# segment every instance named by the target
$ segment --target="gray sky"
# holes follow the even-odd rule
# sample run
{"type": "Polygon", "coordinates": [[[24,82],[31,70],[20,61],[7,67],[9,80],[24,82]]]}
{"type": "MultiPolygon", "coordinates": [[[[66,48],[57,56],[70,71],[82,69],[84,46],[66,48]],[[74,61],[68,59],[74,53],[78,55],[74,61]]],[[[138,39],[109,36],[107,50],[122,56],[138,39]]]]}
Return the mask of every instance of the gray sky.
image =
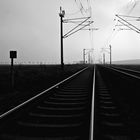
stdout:
{"type": "MultiPolygon", "coordinates": [[[[0,0],[0,62],[9,62],[9,50],[18,50],[18,55],[17,62],[39,62],[56,63],[60,63],[60,19],[58,14],[59,12],[59,8],[61,5],[66,12],[66,18],[77,17],[82,17],[83,15],[78,11],[79,3],[74,0],[0,0]]],[[[110,43],[112,46],[113,60],[134,59],[140,58],[140,35],[133,31],[115,31],[116,33],[112,38],[111,35],[115,23],[114,19],[116,14],[121,14],[128,15],[139,16],[140,10],[140,2],[137,0],[90,0],[91,5],[92,9],[92,17],[94,21],[93,27],[100,29],[93,32],[93,37],[89,31],[81,31],[65,39],[64,40],[64,59],[65,63],[82,60],[82,52],[83,48],[94,48],[95,59],[98,60],[101,56],[100,52],[102,47],[107,47],[110,43]]],[[[68,24],[64,24],[64,32],[67,32],[72,26],[68,24]]],[[[87,8],[87,0],[81,0],[82,4],[83,4],[85,9],[87,8]]],[[[130,22],[140,28],[140,24],[135,22],[130,22]]],[[[108,60],[108,55],[106,52],[106,56],[108,60]]]]}

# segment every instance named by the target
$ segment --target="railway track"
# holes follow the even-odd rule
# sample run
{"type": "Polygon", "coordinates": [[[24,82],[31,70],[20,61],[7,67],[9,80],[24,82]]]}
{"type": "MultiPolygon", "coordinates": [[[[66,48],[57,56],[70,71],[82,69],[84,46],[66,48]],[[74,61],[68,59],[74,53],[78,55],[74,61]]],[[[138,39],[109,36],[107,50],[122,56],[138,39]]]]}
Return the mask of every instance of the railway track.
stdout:
{"type": "Polygon", "coordinates": [[[89,67],[75,74],[69,78],[59,83],[47,90],[39,94],[25,102],[4,113],[0,115],[0,140],[87,140],[91,138],[92,132],[91,133],[93,127],[91,123],[91,106],[92,98],[93,76],[93,67],[89,67]]]}
{"type": "Polygon", "coordinates": [[[136,140],[140,139],[140,82],[139,72],[127,69],[115,67],[106,67],[97,65],[93,75],[93,67],[87,68],[75,74],[69,78],[55,85],[49,89],[39,94],[25,102],[14,108],[0,115],[0,139],[3,140],[45,140],[93,140],[136,140]],[[95,88],[93,85],[94,82],[95,88]]]}
{"type": "Polygon", "coordinates": [[[139,72],[127,69],[114,67],[102,66],[98,65],[96,69],[95,86],[95,101],[94,132],[94,139],[97,140],[102,140],[100,139],[107,140],[139,140],[140,138],[140,76],[139,72]]]}

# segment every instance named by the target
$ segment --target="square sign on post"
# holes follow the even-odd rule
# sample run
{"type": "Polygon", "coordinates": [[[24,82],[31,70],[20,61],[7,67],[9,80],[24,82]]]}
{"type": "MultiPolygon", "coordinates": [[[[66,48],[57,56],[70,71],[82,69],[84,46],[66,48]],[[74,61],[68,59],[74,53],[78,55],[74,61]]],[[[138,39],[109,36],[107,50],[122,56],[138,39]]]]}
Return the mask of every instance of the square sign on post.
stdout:
{"type": "Polygon", "coordinates": [[[17,51],[10,51],[10,58],[17,58],[17,51]]]}

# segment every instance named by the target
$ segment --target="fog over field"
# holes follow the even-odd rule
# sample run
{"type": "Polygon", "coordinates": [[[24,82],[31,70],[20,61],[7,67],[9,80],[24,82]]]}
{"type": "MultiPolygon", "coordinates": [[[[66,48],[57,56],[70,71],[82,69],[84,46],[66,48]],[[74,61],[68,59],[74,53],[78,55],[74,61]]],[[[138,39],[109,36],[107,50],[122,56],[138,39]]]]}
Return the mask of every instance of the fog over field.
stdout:
{"type": "MultiPolygon", "coordinates": [[[[97,63],[99,59],[102,59],[102,55],[101,48],[107,48],[111,43],[112,47],[112,58],[114,61],[132,59],[140,59],[140,46],[139,48],[140,40],[140,36],[137,32],[130,30],[121,30],[118,26],[117,19],[118,20],[115,16],[115,14],[131,16],[140,16],[140,0],[75,0],[0,0],[0,63],[10,63],[9,54],[9,50],[17,50],[18,54],[18,59],[15,59],[17,63],[25,62],[26,63],[60,63],[60,19],[59,14],[61,5],[64,11],[65,9],[65,18],[83,17],[91,15],[92,19],[94,22],[91,28],[98,28],[98,30],[89,31],[87,30],[80,31],[65,39],[64,40],[64,63],[70,63],[83,60],[83,49],[94,48],[94,59],[97,63]]],[[[138,28],[140,28],[139,20],[129,20],[129,22],[138,28]]],[[[64,28],[64,33],[68,32],[73,26],[70,24],[65,24],[63,30],[64,28]]],[[[109,55],[106,51],[106,60],[109,60],[109,55]]]]}

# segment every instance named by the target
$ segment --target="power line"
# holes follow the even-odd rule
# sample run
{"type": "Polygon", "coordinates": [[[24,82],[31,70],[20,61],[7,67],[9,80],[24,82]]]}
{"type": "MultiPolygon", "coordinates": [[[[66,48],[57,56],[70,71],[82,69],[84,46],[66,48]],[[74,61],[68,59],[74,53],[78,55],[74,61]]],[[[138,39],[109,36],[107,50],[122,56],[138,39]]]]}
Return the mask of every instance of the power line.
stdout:
{"type": "Polygon", "coordinates": [[[75,15],[81,12],[80,11],[80,10],[75,11],[77,12],[70,13],[66,13],[66,16],[70,16],[75,15]]]}
{"type": "Polygon", "coordinates": [[[89,8],[83,8],[85,7],[82,2],[81,0],[75,0],[75,2],[80,11],[82,15],[86,14],[87,16],[87,14],[91,15],[91,6],[89,0],[86,0],[87,6],[89,8]]]}

